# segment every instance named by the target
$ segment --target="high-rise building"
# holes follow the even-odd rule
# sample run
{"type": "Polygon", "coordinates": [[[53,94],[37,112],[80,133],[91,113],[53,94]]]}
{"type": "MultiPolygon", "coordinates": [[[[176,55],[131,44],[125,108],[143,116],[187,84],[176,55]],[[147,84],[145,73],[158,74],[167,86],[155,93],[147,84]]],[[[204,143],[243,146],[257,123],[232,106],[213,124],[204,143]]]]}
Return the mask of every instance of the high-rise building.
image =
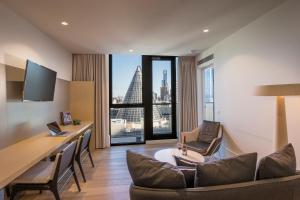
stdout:
{"type": "Polygon", "coordinates": [[[163,70],[163,74],[162,87],[165,86],[163,87],[168,87],[167,78],[167,70],[163,70]]]}
{"type": "Polygon", "coordinates": [[[156,101],[157,103],[158,97],[156,92],[155,92],[154,91],[152,97],[153,99],[154,104],[156,101]]]}
{"type": "Polygon", "coordinates": [[[161,101],[168,101],[170,96],[169,91],[169,89],[167,79],[167,70],[163,70],[163,78],[161,84],[162,82],[160,89],[160,95],[161,101]]]}

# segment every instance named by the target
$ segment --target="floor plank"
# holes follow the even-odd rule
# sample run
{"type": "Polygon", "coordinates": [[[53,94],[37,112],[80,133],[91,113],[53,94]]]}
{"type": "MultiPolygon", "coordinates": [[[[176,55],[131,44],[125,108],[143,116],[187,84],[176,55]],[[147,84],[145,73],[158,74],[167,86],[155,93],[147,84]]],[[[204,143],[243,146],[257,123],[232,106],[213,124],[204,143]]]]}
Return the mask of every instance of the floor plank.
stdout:
{"type": "MultiPolygon", "coordinates": [[[[93,151],[93,157],[95,164],[95,168],[92,168],[88,161],[85,162],[84,166],[87,182],[84,183],[78,169],[77,171],[82,191],[79,193],[73,179],[61,194],[62,200],[110,200],[129,200],[129,186],[131,183],[131,178],[128,171],[126,161],[126,150],[128,149],[151,156],[157,151],[164,148],[175,147],[175,144],[152,144],[150,145],[138,145],[122,146],[112,147],[109,149],[93,151]]],[[[22,200],[53,200],[54,198],[51,192],[46,191],[41,194],[38,194],[34,191],[19,198],[22,200]]]]}

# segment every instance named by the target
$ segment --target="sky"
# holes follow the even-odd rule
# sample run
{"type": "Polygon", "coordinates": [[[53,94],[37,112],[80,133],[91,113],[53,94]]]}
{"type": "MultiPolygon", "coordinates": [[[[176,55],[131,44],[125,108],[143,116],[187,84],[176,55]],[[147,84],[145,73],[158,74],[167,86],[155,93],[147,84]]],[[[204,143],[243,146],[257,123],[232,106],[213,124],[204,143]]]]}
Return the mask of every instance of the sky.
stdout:
{"type": "MultiPolygon", "coordinates": [[[[137,66],[142,66],[142,55],[114,54],[112,57],[112,77],[113,97],[119,96],[123,96],[124,97],[131,81],[137,66]]],[[[170,88],[171,80],[171,72],[170,65],[171,67],[170,61],[153,61],[153,85],[154,91],[160,95],[160,91],[161,81],[163,78],[163,70],[167,68],[168,78],[168,83],[170,88]]]]}

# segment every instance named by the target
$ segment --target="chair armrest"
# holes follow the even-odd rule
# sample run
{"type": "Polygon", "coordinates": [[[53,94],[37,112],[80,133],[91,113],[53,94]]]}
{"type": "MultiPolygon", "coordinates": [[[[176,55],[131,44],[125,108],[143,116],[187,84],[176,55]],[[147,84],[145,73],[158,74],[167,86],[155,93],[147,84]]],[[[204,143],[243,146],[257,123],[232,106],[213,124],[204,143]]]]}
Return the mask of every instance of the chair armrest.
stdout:
{"type": "Polygon", "coordinates": [[[197,141],[199,137],[199,135],[200,129],[198,128],[196,128],[190,132],[181,132],[181,134],[180,141],[183,142],[183,138],[185,137],[186,138],[186,142],[197,141]]]}
{"type": "Polygon", "coordinates": [[[218,138],[216,138],[212,141],[207,150],[205,154],[208,156],[209,156],[215,153],[219,150],[222,140],[222,137],[218,138]]]}

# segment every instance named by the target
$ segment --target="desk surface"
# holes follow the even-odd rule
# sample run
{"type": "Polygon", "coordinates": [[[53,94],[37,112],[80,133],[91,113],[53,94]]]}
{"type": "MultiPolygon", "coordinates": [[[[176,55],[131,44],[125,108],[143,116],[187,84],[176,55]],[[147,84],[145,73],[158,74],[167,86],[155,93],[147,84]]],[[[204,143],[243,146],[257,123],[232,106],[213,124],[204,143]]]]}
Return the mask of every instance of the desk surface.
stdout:
{"type": "Polygon", "coordinates": [[[44,132],[30,138],[21,141],[17,143],[0,150],[0,189],[3,188],[15,179],[37,163],[43,159],[48,156],[57,149],[64,144],[80,134],[86,129],[92,126],[93,122],[83,122],[78,126],[70,125],[61,127],[63,131],[71,132],[65,136],[59,136],[55,137],[49,136],[47,132],[44,132]]]}

